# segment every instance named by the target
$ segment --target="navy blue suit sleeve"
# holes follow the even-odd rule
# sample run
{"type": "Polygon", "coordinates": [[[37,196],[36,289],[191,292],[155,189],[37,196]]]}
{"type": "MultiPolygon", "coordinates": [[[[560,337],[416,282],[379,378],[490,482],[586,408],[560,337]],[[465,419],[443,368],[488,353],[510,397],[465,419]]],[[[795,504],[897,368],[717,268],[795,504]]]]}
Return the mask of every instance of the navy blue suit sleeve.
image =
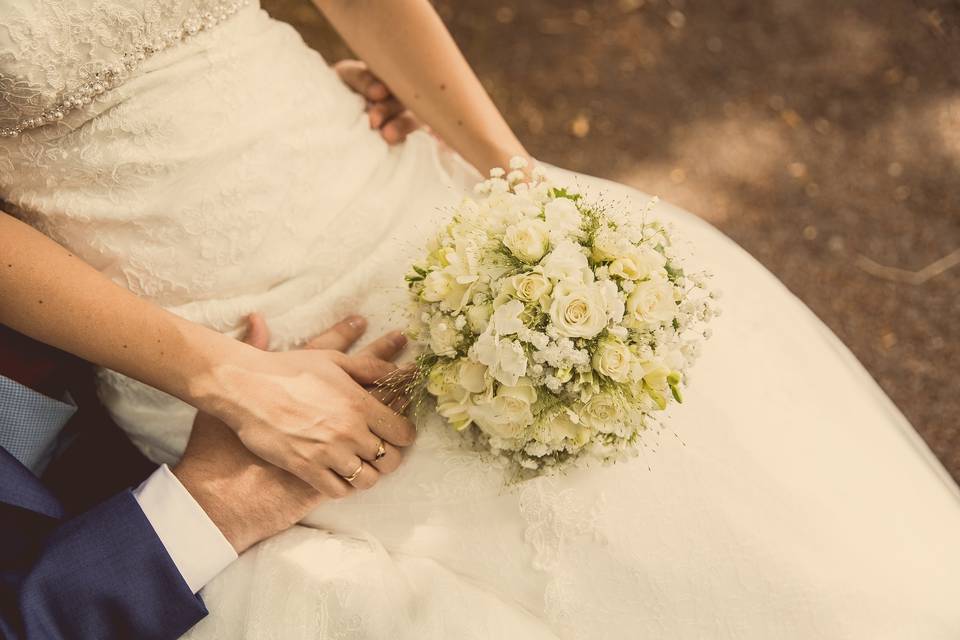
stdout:
{"type": "Polygon", "coordinates": [[[0,603],[0,634],[16,640],[131,640],[165,640],[179,637],[206,615],[207,611],[199,597],[192,593],[129,490],[115,496],[84,514],[60,524],[47,539],[35,562],[25,569],[13,589],[2,590],[4,602],[0,603]]]}

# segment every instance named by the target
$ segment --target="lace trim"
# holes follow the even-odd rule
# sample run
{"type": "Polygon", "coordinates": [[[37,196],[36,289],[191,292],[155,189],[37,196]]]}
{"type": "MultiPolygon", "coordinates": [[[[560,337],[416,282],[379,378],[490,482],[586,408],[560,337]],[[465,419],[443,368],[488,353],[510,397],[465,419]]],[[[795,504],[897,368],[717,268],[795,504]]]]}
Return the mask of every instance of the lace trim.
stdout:
{"type": "MultiPolygon", "coordinates": [[[[90,74],[90,79],[80,85],[52,107],[33,117],[21,120],[12,127],[0,128],[0,137],[16,138],[23,130],[36,128],[62,120],[70,111],[89,104],[98,96],[118,86],[128,79],[136,68],[147,58],[203,31],[211,29],[231,17],[242,8],[250,4],[250,0],[233,0],[214,5],[204,12],[195,11],[184,19],[179,27],[167,30],[151,41],[137,43],[120,55],[120,62],[112,64],[100,63],[100,69],[90,74]]],[[[23,92],[22,81],[0,74],[0,95],[14,97],[23,92]]]]}

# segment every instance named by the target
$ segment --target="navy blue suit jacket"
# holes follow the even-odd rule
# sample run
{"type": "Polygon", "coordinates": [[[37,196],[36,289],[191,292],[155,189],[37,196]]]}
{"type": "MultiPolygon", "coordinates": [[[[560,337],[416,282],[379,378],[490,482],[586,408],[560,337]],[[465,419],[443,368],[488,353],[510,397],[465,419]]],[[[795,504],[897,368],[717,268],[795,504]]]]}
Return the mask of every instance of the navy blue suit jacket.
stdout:
{"type": "Polygon", "coordinates": [[[0,447],[0,636],[9,640],[95,639],[100,640],[163,640],[177,638],[207,614],[200,597],[193,595],[130,491],[124,490],[79,516],[66,519],[63,505],[30,471],[0,447]]]}
{"type": "Polygon", "coordinates": [[[0,446],[0,637],[4,640],[165,640],[177,638],[207,614],[201,599],[190,590],[129,489],[142,480],[155,468],[124,438],[97,401],[88,365],[0,326],[0,373],[40,392],[59,398],[68,389],[80,408],[65,430],[73,443],[49,465],[42,481],[0,446]]]}

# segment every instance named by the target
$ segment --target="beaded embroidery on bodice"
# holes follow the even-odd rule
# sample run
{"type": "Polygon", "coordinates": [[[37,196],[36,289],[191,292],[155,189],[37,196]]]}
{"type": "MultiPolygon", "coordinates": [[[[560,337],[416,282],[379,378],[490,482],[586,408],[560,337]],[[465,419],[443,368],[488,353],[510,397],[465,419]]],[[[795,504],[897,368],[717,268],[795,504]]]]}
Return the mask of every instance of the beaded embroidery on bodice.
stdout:
{"type": "Polygon", "coordinates": [[[124,82],[145,59],[225,20],[250,1],[244,0],[10,0],[4,3],[0,23],[0,137],[17,137],[22,131],[61,121],[72,111],[89,104],[98,96],[124,82]]]}

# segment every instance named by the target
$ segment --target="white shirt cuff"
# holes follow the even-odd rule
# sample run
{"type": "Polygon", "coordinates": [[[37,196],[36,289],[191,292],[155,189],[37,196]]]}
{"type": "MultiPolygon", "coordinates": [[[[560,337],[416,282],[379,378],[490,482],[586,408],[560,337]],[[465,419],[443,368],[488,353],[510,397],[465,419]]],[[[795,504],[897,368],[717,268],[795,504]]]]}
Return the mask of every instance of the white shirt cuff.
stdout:
{"type": "Polygon", "coordinates": [[[233,547],[165,463],[132,493],[189,587],[195,594],[238,557],[233,547]]]}

